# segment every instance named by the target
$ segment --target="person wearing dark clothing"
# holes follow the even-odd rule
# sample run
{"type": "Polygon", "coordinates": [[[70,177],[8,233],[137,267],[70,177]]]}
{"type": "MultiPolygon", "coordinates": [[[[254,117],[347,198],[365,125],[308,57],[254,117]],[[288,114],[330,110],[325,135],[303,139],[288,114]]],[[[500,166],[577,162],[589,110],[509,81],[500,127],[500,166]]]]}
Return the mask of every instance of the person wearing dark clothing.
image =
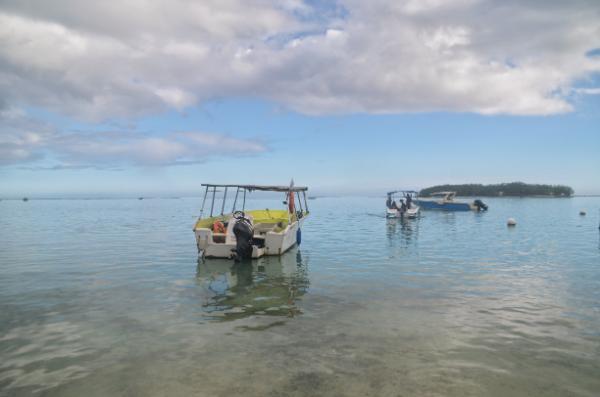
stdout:
{"type": "Polygon", "coordinates": [[[386,203],[386,207],[389,209],[393,208],[392,207],[392,203],[391,196],[388,195],[388,197],[386,203]]]}
{"type": "Polygon", "coordinates": [[[394,201],[396,200],[394,200],[391,205],[391,209],[395,209],[398,210],[398,207],[396,202],[394,201]]]}
{"type": "Polygon", "coordinates": [[[410,210],[412,201],[412,196],[409,194],[407,194],[406,197],[406,202],[407,208],[409,208],[410,210]]]}
{"type": "Polygon", "coordinates": [[[402,213],[406,212],[406,210],[407,208],[405,203],[404,200],[401,200],[401,211],[402,213]]]}

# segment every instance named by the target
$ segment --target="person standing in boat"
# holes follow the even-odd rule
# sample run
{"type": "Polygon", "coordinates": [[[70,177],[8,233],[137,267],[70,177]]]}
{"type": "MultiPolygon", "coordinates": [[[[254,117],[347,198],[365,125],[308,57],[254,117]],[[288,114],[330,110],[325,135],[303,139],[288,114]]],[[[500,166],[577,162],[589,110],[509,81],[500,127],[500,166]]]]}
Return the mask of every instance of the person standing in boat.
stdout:
{"type": "Polygon", "coordinates": [[[406,212],[407,208],[406,204],[405,204],[404,200],[401,200],[401,207],[400,209],[402,214],[406,212]]]}
{"type": "Polygon", "coordinates": [[[391,195],[388,195],[386,202],[386,206],[388,209],[392,209],[392,202],[391,195]]]}
{"type": "Polygon", "coordinates": [[[412,198],[411,194],[409,193],[407,193],[406,196],[406,205],[409,210],[411,208],[412,198]]]}

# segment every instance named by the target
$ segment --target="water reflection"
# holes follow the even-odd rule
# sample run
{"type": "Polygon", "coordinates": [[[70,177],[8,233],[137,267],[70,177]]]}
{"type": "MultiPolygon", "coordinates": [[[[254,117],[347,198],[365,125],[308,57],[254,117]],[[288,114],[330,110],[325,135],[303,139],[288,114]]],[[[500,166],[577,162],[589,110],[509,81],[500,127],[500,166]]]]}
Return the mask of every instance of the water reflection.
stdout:
{"type": "Polygon", "coordinates": [[[205,290],[203,307],[207,316],[216,320],[233,320],[254,315],[279,316],[293,317],[302,313],[297,304],[298,299],[307,292],[309,285],[307,262],[303,260],[300,250],[296,248],[281,256],[267,256],[250,262],[240,263],[235,263],[229,260],[216,259],[199,262],[197,270],[197,282],[205,290]]]}
{"type": "Polygon", "coordinates": [[[408,246],[417,239],[418,233],[418,228],[419,220],[417,219],[388,218],[386,225],[387,227],[386,234],[391,246],[395,245],[399,234],[403,246],[408,246]]]}

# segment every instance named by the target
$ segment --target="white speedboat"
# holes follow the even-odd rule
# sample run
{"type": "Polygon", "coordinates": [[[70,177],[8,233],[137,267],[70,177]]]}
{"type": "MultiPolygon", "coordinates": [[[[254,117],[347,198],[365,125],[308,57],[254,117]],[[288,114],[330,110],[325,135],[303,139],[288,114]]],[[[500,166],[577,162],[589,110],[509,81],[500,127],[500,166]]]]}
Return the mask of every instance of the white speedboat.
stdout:
{"type": "Polygon", "coordinates": [[[399,190],[397,191],[392,191],[387,193],[386,208],[386,217],[391,218],[415,218],[419,216],[420,208],[416,203],[418,196],[418,192],[407,190],[399,190]],[[396,202],[395,197],[396,195],[400,195],[400,203],[396,202]]]}
{"type": "Polygon", "coordinates": [[[208,258],[230,258],[238,260],[253,258],[258,258],[264,255],[281,255],[293,246],[301,243],[301,228],[304,220],[309,214],[306,198],[307,187],[297,187],[292,184],[289,186],[233,185],[202,184],[206,188],[202,205],[201,215],[196,222],[193,229],[196,239],[199,255],[208,258]],[[246,210],[246,194],[254,191],[280,192],[285,195],[286,209],[268,209],[246,210]],[[235,190],[232,209],[230,213],[225,212],[228,192],[235,190]],[[215,201],[217,194],[222,192],[220,210],[215,207],[215,201]],[[210,212],[208,217],[203,217],[204,208],[210,201],[210,212]]]}

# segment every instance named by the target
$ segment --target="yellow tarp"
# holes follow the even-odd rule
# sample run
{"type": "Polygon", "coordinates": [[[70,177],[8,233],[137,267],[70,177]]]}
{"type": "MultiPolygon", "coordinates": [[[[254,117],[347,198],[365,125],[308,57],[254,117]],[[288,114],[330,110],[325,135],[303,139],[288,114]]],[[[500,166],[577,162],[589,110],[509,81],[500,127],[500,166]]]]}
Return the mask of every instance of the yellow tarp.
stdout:
{"type": "MultiPolygon", "coordinates": [[[[282,224],[281,229],[284,229],[288,223],[288,212],[285,210],[272,210],[266,209],[264,210],[252,210],[246,211],[246,214],[251,215],[255,225],[260,223],[267,224],[275,224],[281,222],[282,224]]],[[[214,222],[218,220],[222,222],[228,220],[231,216],[229,213],[228,215],[218,216],[198,220],[194,228],[194,229],[201,228],[211,228],[214,222]]]]}

